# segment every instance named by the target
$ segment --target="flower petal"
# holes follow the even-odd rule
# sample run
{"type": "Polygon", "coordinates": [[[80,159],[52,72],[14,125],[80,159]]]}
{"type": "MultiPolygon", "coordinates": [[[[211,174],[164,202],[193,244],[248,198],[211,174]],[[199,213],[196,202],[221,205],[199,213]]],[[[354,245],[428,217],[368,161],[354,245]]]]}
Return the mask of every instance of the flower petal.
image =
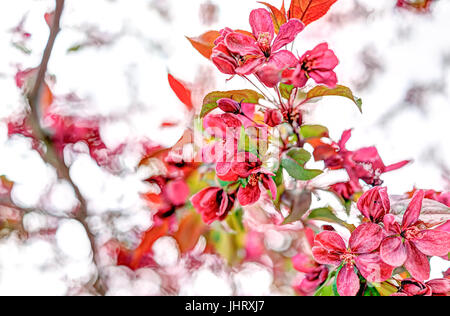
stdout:
{"type": "Polygon", "coordinates": [[[253,57],[249,58],[246,62],[237,68],[236,69],[236,73],[242,75],[248,75],[252,74],[258,70],[265,62],[265,58],[260,56],[256,56],[258,57],[253,57]]]}
{"type": "Polygon", "coordinates": [[[262,164],[261,160],[255,155],[249,152],[239,152],[236,156],[234,161],[232,164],[232,168],[233,172],[240,176],[242,178],[246,178],[256,171],[258,169],[259,169],[262,164]]]}
{"type": "Polygon", "coordinates": [[[360,288],[360,283],[358,275],[355,272],[353,266],[347,264],[342,267],[337,276],[336,280],[337,288],[339,295],[344,296],[355,296],[358,292],[360,288]]]}
{"type": "Polygon", "coordinates": [[[235,32],[228,34],[225,38],[224,42],[227,47],[231,52],[236,53],[243,56],[248,55],[262,55],[262,53],[255,40],[255,39],[241,33],[235,32]]]}
{"type": "Polygon", "coordinates": [[[430,288],[431,287],[433,295],[439,294],[444,295],[448,295],[446,294],[450,292],[450,279],[440,278],[441,279],[436,279],[426,282],[426,286],[427,284],[430,288]]]}
{"type": "Polygon", "coordinates": [[[357,207],[362,214],[372,222],[377,223],[381,222],[386,214],[390,209],[390,203],[386,187],[377,186],[367,191],[359,198],[357,203],[357,207]]]}
{"type": "Polygon", "coordinates": [[[288,80],[296,87],[304,87],[306,84],[309,78],[306,72],[301,65],[298,65],[292,73],[289,79],[288,77],[288,80]]]}
{"type": "Polygon", "coordinates": [[[269,40],[271,44],[274,36],[274,27],[272,18],[268,10],[262,9],[256,9],[251,12],[249,20],[252,30],[253,34],[257,40],[262,33],[268,33],[270,37],[269,40]]]}
{"type": "Polygon", "coordinates": [[[303,30],[305,26],[304,25],[300,20],[296,19],[291,19],[280,27],[280,30],[274,42],[272,47],[272,51],[277,51],[283,47],[284,46],[294,41],[297,35],[303,30]]]}
{"type": "Polygon", "coordinates": [[[189,188],[186,183],[183,179],[180,179],[168,182],[165,188],[165,192],[167,196],[167,197],[172,204],[176,206],[183,205],[185,204],[189,196],[189,188]]]}
{"type": "Polygon", "coordinates": [[[351,137],[352,131],[352,129],[348,129],[343,132],[340,139],[338,143],[339,148],[344,151],[346,144],[351,137]]]}
{"type": "Polygon", "coordinates": [[[450,251],[450,233],[442,231],[432,230],[426,230],[421,232],[422,237],[417,239],[412,240],[416,246],[420,251],[426,255],[431,256],[442,256],[447,255],[450,251]]]}
{"type": "Polygon", "coordinates": [[[239,203],[243,206],[250,205],[255,203],[259,200],[261,193],[259,186],[259,183],[253,186],[248,184],[245,188],[241,187],[238,192],[238,197],[239,203]]]}
{"type": "Polygon", "coordinates": [[[231,168],[232,163],[230,162],[218,162],[216,165],[216,173],[217,177],[223,181],[235,181],[239,179],[238,175],[233,172],[231,168]]]}
{"type": "Polygon", "coordinates": [[[392,234],[399,234],[402,232],[401,229],[400,225],[398,224],[394,215],[390,214],[386,214],[383,219],[383,221],[386,231],[392,234]]]}
{"type": "Polygon", "coordinates": [[[383,282],[390,278],[395,267],[387,264],[381,260],[379,253],[373,253],[367,254],[360,255],[355,259],[356,265],[361,274],[364,278],[370,282],[383,282]]]}
{"type": "Polygon", "coordinates": [[[315,260],[317,262],[321,264],[326,264],[336,266],[340,265],[341,262],[340,255],[332,252],[327,251],[327,250],[320,245],[312,248],[312,253],[315,260]]]}
{"type": "Polygon", "coordinates": [[[338,79],[336,73],[332,70],[314,70],[309,72],[310,77],[317,83],[319,84],[323,84],[331,88],[335,88],[337,84],[338,79]]]}
{"type": "Polygon", "coordinates": [[[403,161],[389,165],[385,167],[385,172],[387,172],[399,169],[411,162],[410,160],[405,160],[403,161]]]}
{"type": "Polygon", "coordinates": [[[419,251],[415,245],[411,242],[407,241],[405,242],[407,254],[407,259],[404,264],[405,267],[411,275],[411,276],[419,281],[423,281],[429,279],[430,271],[430,267],[428,259],[426,255],[419,251]]]}
{"type": "Polygon", "coordinates": [[[274,200],[277,198],[277,187],[275,182],[271,176],[269,175],[263,175],[262,180],[263,185],[266,189],[270,190],[273,201],[274,200]]]}
{"type": "Polygon", "coordinates": [[[380,226],[372,223],[367,223],[359,226],[353,231],[349,240],[349,246],[352,252],[357,253],[368,253],[376,250],[379,246],[383,238],[383,232],[380,226]]]}
{"type": "Polygon", "coordinates": [[[397,267],[403,265],[407,257],[406,248],[402,241],[402,237],[388,237],[382,241],[380,249],[380,254],[383,261],[388,264],[397,267]]]}
{"type": "Polygon", "coordinates": [[[268,64],[276,69],[282,70],[286,68],[293,67],[298,63],[298,61],[296,57],[290,51],[286,50],[282,50],[280,51],[272,54],[270,58],[269,59],[268,64]]]}
{"type": "Polygon", "coordinates": [[[307,273],[312,272],[316,267],[317,269],[317,264],[310,257],[305,254],[300,252],[292,258],[292,262],[294,269],[295,269],[300,272],[307,273]]]}
{"type": "Polygon", "coordinates": [[[403,216],[402,224],[402,228],[404,229],[416,223],[419,218],[422,206],[422,202],[424,198],[424,192],[423,190],[419,190],[415,192],[413,197],[408,206],[403,216]]]}
{"type": "Polygon", "coordinates": [[[344,241],[340,235],[338,233],[330,231],[326,231],[319,233],[315,238],[315,244],[319,244],[320,245],[328,251],[339,253],[344,253],[346,250],[346,246],[344,241]]]}

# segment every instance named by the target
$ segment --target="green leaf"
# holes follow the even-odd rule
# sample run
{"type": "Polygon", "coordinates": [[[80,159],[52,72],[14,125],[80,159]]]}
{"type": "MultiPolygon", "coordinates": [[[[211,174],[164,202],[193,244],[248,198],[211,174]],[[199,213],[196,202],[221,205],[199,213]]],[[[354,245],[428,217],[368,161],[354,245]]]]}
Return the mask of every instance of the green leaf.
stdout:
{"type": "Polygon", "coordinates": [[[282,97],[289,100],[293,89],[294,87],[293,85],[289,85],[281,83],[280,82],[279,89],[282,97]]]}
{"type": "Polygon", "coordinates": [[[381,296],[389,296],[398,291],[398,288],[386,281],[387,282],[377,283],[372,283],[372,286],[374,286],[380,297],[381,296]]]}
{"type": "Polygon", "coordinates": [[[84,47],[80,44],[76,44],[67,49],[67,52],[70,53],[79,51],[79,50],[84,47]]]}
{"type": "Polygon", "coordinates": [[[275,175],[274,180],[277,186],[280,186],[283,182],[283,168],[280,167],[277,171],[275,175]]]}
{"type": "Polygon", "coordinates": [[[370,284],[368,284],[366,289],[364,293],[364,296],[381,296],[377,289],[372,285],[370,284]]]}
{"type": "Polygon", "coordinates": [[[323,171],[314,169],[306,169],[295,161],[289,158],[284,158],[286,159],[282,159],[282,164],[283,168],[287,171],[290,176],[298,180],[300,180],[305,181],[310,180],[323,173],[323,171]]]}
{"type": "Polygon", "coordinates": [[[297,162],[299,165],[304,166],[304,164],[308,162],[311,158],[311,154],[309,152],[302,148],[293,148],[287,152],[287,156],[288,156],[297,162]]]}
{"type": "Polygon", "coordinates": [[[309,138],[324,137],[328,137],[329,135],[329,131],[327,127],[320,125],[302,125],[300,129],[300,133],[303,138],[309,138]]]}
{"type": "Polygon", "coordinates": [[[362,100],[354,95],[350,88],[341,85],[337,85],[335,89],[331,89],[325,86],[319,85],[312,89],[307,93],[306,98],[304,102],[318,97],[329,96],[342,96],[347,98],[353,101],[356,105],[362,114],[362,100]]]}
{"type": "Polygon", "coordinates": [[[323,207],[325,208],[318,208],[311,211],[308,217],[308,219],[315,220],[319,220],[331,223],[335,223],[347,228],[351,231],[355,229],[354,225],[349,224],[342,220],[337,217],[334,213],[332,209],[328,207],[323,207]]]}
{"type": "Polygon", "coordinates": [[[330,283],[330,280],[337,275],[335,270],[329,273],[327,278],[325,282],[318,288],[314,294],[314,296],[334,296],[333,286],[333,282],[330,283]]]}
{"type": "Polygon", "coordinates": [[[258,103],[259,99],[263,99],[263,96],[255,91],[246,89],[246,90],[219,91],[215,91],[210,93],[204,98],[203,103],[202,110],[200,116],[202,118],[206,116],[211,111],[218,107],[217,101],[223,98],[229,98],[234,100],[238,102],[251,103],[258,103]]]}
{"type": "Polygon", "coordinates": [[[334,293],[333,289],[333,285],[330,285],[322,287],[313,295],[316,296],[335,296],[334,293]]]}

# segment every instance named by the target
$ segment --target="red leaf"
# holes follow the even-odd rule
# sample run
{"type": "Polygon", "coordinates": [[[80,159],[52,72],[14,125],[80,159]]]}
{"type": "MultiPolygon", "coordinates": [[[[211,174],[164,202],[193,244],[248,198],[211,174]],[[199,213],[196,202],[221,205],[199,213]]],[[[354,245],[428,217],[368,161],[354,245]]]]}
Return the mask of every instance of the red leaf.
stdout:
{"type": "Polygon", "coordinates": [[[131,260],[130,267],[135,270],[139,265],[142,258],[152,250],[152,247],[155,241],[167,234],[169,226],[167,221],[164,221],[160,226],[154,226],[144,233],[141,244],[139,246],[134,252],[131,260]]]}
{"type": "Polygon", "coordinates": [[[397,2],[396,6],[400,8],[404,8],[417,11],[418,12],[425,13],[430,11],[432,0],[422,0],[414,2],[412,2],[405,0],[397,0],[397,2]]]}
{"type": "Polygon", "coordinates": [[[185,253],[193,249],[196,245],[201,235],[207,230],[207,226],[203,222],[198,214],[198,213],[191,212],[186,215],[181,219],[178,230],[173,236],[177,241],[180,248],[181,253],[185,253]]]}
{"type": "Polygon", "coordinates": [[[281,26],[287,22],[284,0],[281,9],[278,9],[274,6],[268,3],[264,2],[258,2],[266,6],[271,10],[272,14],[272,18],[274,25],[276,33],[278,33],[281,26]]]}
{"type": "Polygon", "coordinates": [[[174,77],[170,74],[168,74],[168,79],[170,86],[182,103],[185,104],[189,111],[193,109],[193,107],[191,95],[191,90],[187,89],[184,83],[174,77]]]}
{"type": "Polygon", "coordinates": [[[296,18],[301,20],[305,25],[305,26],[317,20],[326,14],[330,8],[337,0],[292,0],[290,8],[288,14],[289,18],[296,18]]]}
{"type": "Polygon", "coordinates": [[[161,128],[169,128],[173,127],[178,126],[179,122],[178,122],[165,121],[161,123],[161,128]]]}
{"type": "Polygon", "coordinates": [[[217,31],[209,31],[197,37],[186,37],[190,42],[195,49],[206,58],[209,59],[212,53],[213,48],[215,47],[214,42],[220,35],[221,34],[217,31]]]}

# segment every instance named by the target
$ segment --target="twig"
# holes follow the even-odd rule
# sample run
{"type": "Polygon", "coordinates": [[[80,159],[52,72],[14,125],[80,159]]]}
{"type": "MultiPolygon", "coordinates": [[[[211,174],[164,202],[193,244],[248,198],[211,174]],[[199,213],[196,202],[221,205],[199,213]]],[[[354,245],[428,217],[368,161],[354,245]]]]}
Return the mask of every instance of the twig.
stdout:
{"type": "MultiPolygon", "coordinates": [[[[71,180],[69,169],[66,165],[63,160],[58,154],[50,137],[42,127],[40,121],[40,101],[48,65],[55,41],[60,29],[60,22],[65,0],[56,0],[56,6],[49,37],[39,68],[35,83],[33,88],[27,97],[31,110],[29,117],[29,123],[32,129],[34,136],[43,142],[46,146],[46,150],[43,154],[43,159],[55,168],[59,177],[67,181],[72,187],[79,202],[79,207],[78,212],[72,217],[81,223],[85,229],[89,239],[92,250],[93,261],[98,269],[96,254],[96,247],[95,238],[90,230],[86,220],[88,215],[87,207],[87,203],[76,184],[71,180]]],[[[93,286],[99,295],[104,295],[105,291],[100,278],[100,273],[98,272],[97,280],[93,286]]]]}

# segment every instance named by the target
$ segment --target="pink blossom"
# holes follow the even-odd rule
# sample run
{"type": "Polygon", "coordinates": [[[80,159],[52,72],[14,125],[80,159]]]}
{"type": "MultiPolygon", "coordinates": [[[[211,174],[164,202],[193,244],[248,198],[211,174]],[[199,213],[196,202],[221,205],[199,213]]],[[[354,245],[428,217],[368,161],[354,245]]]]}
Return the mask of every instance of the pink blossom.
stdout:
{"type": "Polygon", "coordinates": [[[199,192],[190,199],[194,207],[202,216],[203,221],[208,225],[217,220],[221,220],[225,219],[228,213],[233,207],[235,199],[234,195],[230,195],[226,193],[223,189],[215,187],[209,187],[199,192]]]}
{"type": "MultiPolygon", "coordinates": [[[[321,284],[325,282],[328,276],[328,267],[325,265],[318,264],[312,257],[301,252],[300,252],[292,258],[292,262],[294,269],[304,274],[302,278],[297,280],[297,282],[293,285],[296,291],[303,295],[312,295],[314,292],[321,284]]],[[[305,234],[308,240],[308,244],[312,247],[314,246],[314,232],[309,228],[305,228],[305,234]]]]}
{"type": "Polygon", "coordinates": [[[392,294],[392,296],[448,296],[450,291],[450,280],[443,278],[431,280],[424,283],[414,279],[411,278],[402,280],[401,285],[397,293],[392,294]]]}
{"type": "Polygon", "coordinates": [[[424,196],[424,192],[420,190],[415,193],[403,216],[402,224],[397,223],[393,215],[387,214],[384,218],[384,223],[387,233],[387,237],[381,242],[380,252],[382,260],[389,265],[398,266],[404,265],[413,278],[423,281],[429,278],[430,271],[430,267],[427,256],[440,256],[447,255],[450,250],[450,233],[431,229],[422,229],[415,225],[418,221],[424,196]]]}
{"type": "Polygon", "coordinates": [[[265,113],[264,120],[265,124],[266,124],[271,127],[274,127],[280,125],[283,121],[283,117],[282,113],[278,110],[274,109],[268,109],[265,113]]]}
{"type": "Polygon", "coordinates": [[[303,31],[304,25],[300,20],[294,19],[289,20],[288,22],[281,26],[278,36],[275,37],[274,25],[270,13],[264,9],[256,9],[251,12],[250,17],[250,24],[252,28],[253,36],[246,35],[239,32],[233,32],[226,35],[223,41],[230,52],[244,57],[244,62],[235,69],[236,73],[243,75],[247,75],[255,73],[263,64],[268,63],[280,69],[286,68],[294,66],[297,61],[296,57],[289,51],[285,50],[281,50],[282,47],[292,42],[299,32],[303,31]]]}
{"type": "Polygon", "coordinates": [[[346,148],[346,144],[351,136],[351,130],[347,130],[343,132],[340,140],[331,144],[320,143],[319,145],[315,146],[314,153],[315,160],[324,160],[326,167],[332,170],[345,169],[350,177],[350,184],[346,186],[339,185],[334,189],[338,192],[342,192],[346,196],[350,196],[361,188],[358,182],[360,179],[371,185],[378,185],[382,184],[380,177],[383,173],[399,169],[410,162],[406,160],[390,165],[386,166],[379,155],[377,149],[373,147],[362,148],[355,151],[351,151],[346,148]]]}
{"type": "Polygon", "coordinates": [[[331,88],[335,87],[337,83],[337,77],[334,68],[338,65],[339,61],[332,50],[329,49],[327,43],[321,43],[312,50],[308,51],[300,58],[299,62],[294,70],[288,70],[283,74],[288,80],[291,83],[296,87],[304,87],[310,77],[313,79],[319,84],[324,84],[331,88]]]}
{"type": "Polygon", "coordinates": [[[240,178],[247,180],[247,184],[240,187],[237,195],[239,202],[242,206],[250,205],[256,203],[259,199],[261,195],[261,186],[267,190],[270,190],[273,199],[275,199],[277,195],[277,188],[273,178],[274,174],[263,169],[261,160],[254,154],[247,152],[239,152],[232,163],[223,163],[219,165],[218,169],[221,179],[232,179],[230,181],[234,181],[240,178]]]}
{"type": "Polygon", "coordinates": [[[356,270],[370,282],[382,282],[391,277],[394,267],[384,263],[381,259],[377,250],[383,238],[383,232],[380,226],[372,223],[367,223],[359,226],[353,231],[349,240],[348,247],[342,238],[338,233],[330,231],[325,231],[317,235],[315,239],[315,245],[312,250],[314,258],[318,263],[340,266],[336,279],[338,293],[343,296],[353,296],[357,294],[360,287],[360,282],[356,270]]]}
{"type": "Polygon", "coordinates": [[[221,36],[218,37],[215,42],[214,41],[215,46],[212,51],[211,60],[221,72],[227,74],[232,75],[236,75],[236,69],[242,61],[243,57],[238,54],[232,53],[227,47],[224,42],[226,36],[234,31],[228,28],[225,28],[220,31],[221,36]]]}
{"type": "Polygon", "coordinates": [[[359,198],[357,203],[357,207],[364,216],[374,223],[378,223],[382,221],[384,217],[390,210],[390,203],[386,187],[378,187],[373,188],[366,192],[359,198]]]}

